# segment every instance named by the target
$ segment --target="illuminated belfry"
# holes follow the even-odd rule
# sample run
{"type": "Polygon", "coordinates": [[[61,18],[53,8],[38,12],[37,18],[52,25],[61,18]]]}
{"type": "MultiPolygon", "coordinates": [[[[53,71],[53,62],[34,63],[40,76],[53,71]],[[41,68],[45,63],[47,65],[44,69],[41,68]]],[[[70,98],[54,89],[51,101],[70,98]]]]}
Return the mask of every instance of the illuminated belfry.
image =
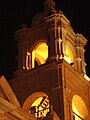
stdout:
{"type": "Polygon", "coordinates": [[[45,0],[44,3],[44,11],[36,14],[33,18],[32,23],[30,28],[25,26],[20,29],[21,30],[16,31],[14,35],[16,39],[18,42],[18,57],[17,55],[18,61],[18,68],[16,72],[15,73],[15,78],[12,85],[11,86],[19,101],[21,106],[22,106],[22,109],[26,110],[29,114],[31,116],[38,120],[90,120],[90,78],[86,75],[86,71],[85,67],[86,65],[84,55],[85,52],[84,47],[86,45],[87,41],[85,37],[81,34],[77,33],[74,32],[71,26],[70,22],[61,11],[56,11],[55,8],[55,2],[52,0],[45,0]]]}

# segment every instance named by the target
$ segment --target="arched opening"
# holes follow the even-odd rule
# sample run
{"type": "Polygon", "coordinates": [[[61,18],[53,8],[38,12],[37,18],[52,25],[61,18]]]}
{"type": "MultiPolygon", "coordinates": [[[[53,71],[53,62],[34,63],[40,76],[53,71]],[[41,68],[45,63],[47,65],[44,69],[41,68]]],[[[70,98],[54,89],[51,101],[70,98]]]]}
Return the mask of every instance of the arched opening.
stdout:
{"type": "Polygon", "coordinates": [[[72,51],[69,46],[66,45],[65,57],[64,57],[67,62],[70,63],[74,63],[74,60],[72,51]]]}
{"type": "Polygon", "coordinates": [[[84,120],[87,115],[88,115],[88,111],[86,106],[84,102],[80,96],[76,95],[74,95],[72,101],[72,108],[73,116],[73,120],[84,120]]]}
{"type": "Polygon", "coordinates": [[[42,92],[37,92],[33,94],[27,98],[23,106],[23,108],[28,110],[30,113],[31,114],[35,116],[37,118],[42,118],[46,117],[47,114],[50,110],[50,104],[48,96],[44,93],[42,92]]]}
{"type": "Polygon", "coordinates": [[[45,42],[41,42],[35,46],[32,52],[32,68],[33,68],[41,64],[44,64],[46,61],[48,57],[48,47],[46,43],[45,42]]]}
{"type": "Polygon", "coordinates": [[[40,97],[34,101],[30,108],[31,115],[32,114],[34,114],[36,118],[41,118],[46,117],[47,113],[51,110],[49,110],[50,106],[48,97],[44,96],[40,97]]]}

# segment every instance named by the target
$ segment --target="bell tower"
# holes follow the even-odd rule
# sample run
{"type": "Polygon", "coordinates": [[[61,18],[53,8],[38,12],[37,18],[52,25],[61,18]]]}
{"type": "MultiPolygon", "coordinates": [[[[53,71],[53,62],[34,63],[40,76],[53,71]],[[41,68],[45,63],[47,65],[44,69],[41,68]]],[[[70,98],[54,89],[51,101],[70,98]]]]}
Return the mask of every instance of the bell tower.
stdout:
{"type": "Polygon", "coordinates": [[[30,28],[23,25],[21,29],[15,32],[14,37],[15,35],[15,38],[18,42],[18,57],[17,55],[18,63],[18,68],[16,72],[15,73],[15,79],[13,83],[12,87],[22,107],[38,120],[89,120],[90,116],[90,80],[86,74],[86,70],[85,67],[86,65],[84,57],[85,50],[84,49],[85,44],[86,46],[87,41],[85,37],[81,34],[77,33],[74,32],[71,26],[70,22],[65,16],[62,11],[56,11],[55,8],[55,2],[52,0],[45,0],[44,3],[44,11],[36,14],[33,18],[32,23],[30,28]]]}

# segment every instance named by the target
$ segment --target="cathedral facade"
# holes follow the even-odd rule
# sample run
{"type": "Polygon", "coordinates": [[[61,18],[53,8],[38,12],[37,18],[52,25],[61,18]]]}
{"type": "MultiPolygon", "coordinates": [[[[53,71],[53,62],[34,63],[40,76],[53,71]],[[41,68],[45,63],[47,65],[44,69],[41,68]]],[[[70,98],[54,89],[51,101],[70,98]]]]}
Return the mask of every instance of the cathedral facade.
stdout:
{"type": "Polygon", "coordinates": [[[55,2],[52,0],[45,0],[44,5],[44,11],[37,14],[33,17],[32,24],[30,28],[23,25],[21,29],[20,29],[14,33],[14,37],[17,41],[18,53],[17,60],[18,58],[18,68],[14,75],[14,80],[8,83],[4,76],[1,76],[0,81],[0,120],[90,120],[90,78],[86,75],[86,71],[85,67],[86,65],[84,55],[85,51],[84,46],[86,45],[87,41],[85,37],[82,34],[76,33],[73,30],[69,20],[65,16],[62,11],[55,11],[55,2]]]}

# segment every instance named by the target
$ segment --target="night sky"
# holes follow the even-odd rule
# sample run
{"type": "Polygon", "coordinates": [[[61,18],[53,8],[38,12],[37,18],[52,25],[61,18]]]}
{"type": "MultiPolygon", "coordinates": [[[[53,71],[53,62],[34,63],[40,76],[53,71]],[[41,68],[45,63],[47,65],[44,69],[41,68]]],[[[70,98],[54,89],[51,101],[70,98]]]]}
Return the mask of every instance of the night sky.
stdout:
{"type": "MultiPolygon", "coordinates": [[[[12,79],[13,77],[13,73],[17,68],[17,61],[15,58],[16,54],[17,56],[18,51],[16,47],[16,42],[13,38],[13,33],[19,29],[22,24],[27,24],[25,25],[30,26],[31,24],[32,18],[35,14],[43,9],[43,0],[0,0],[0,75],[4,74],[3,75],[7,78],[5,79],[12,79]]],[[[86,52],[85,53],[85,60],[87,64],[87,68],[86,66],[87,72],[87,74],[90,78],[90,13],[89,0],[68,0],[56,0],[56,8],[57,10],[61,10],[68,19],[70,20],[72,27],[76,33],[80,33],[83,34],[88,41],[86,46],[85,47],[86,52]]]]}

